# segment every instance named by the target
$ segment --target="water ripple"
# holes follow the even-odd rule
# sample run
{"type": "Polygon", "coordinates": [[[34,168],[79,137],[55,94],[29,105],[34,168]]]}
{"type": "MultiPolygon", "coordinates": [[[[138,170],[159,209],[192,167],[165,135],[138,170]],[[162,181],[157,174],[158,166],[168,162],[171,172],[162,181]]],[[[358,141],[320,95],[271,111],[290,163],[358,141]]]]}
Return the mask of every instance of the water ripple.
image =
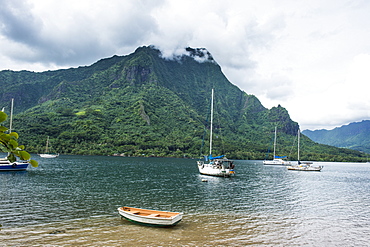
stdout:
{"type": "Polygon", "coordinates": [[[41,167],[21,173],[0,173],[0,222],[3,226],[0,232],[0,246],[65,246],[71,245],[94,246],[100,245],[109,246],[243,246],[247,245],[258,246],[369,246],[370,224],[368,216],[370,212],[370,170],[367,164],[325,163],[323,172],[318,173],[290,172],[284,167],[264,166],[260,161],[237,161],[237,177],[228,178],[206,177],[208,182],[201,182],[205,176],[198,174],[194,160],[176,159],[69,156],[61,156],[57,159],[50,160],[39,160],[41,167]],[[176,227],[167,229],[142,227],[120,219],[116,209],[124,205],[128,205],[174,211],[180,211],[185,213],[183,221],[176,227]]]}

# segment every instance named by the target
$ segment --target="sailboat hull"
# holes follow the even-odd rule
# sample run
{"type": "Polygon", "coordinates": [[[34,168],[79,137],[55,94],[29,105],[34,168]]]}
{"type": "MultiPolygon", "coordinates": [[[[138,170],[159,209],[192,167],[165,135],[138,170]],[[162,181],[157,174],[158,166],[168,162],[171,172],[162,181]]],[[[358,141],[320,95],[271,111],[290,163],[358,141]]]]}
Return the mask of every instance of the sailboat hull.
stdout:
{"type": "Polygon", "coordinates": [[[55,158],[59,156],[58,154],[39,154],[40,157],[45,158],[55,158]]]}
{"type": "Polygon", "coordinates": [[[223,160],[222,162],[217,161],[213,161],[209,163],[205,163],[202,161],[198,161],[198,167],[200,174],[205,175],[223,177],[229,177],[235,174],[235,170],[231,167],[233,166],[232,161],[228,160],[223,160]],[[226,163],[227,165],[224,164],[226,163]]]}
{"type": "Polygon", "coordinates": [[[276,159],[272,160],[264,160],[263,163],[265,165],[291,165],[291,162],[282,160],[283,159],[276,159]]]}
{"type": "Polygon", "coordinates": [[[0,161],[0,171],[24,171],[28,168],[29,164],[28,162],[16,162],[12,163],[9,161],[4,159],[0,161]]]}
{"type": "Polygon", "coordinates": [[[321,171],[323,167],[322,166],[318,166],[304,165],[297,165],[293,166],[288,166],[287,168],[288,170],[305,171],[321,171]]]}

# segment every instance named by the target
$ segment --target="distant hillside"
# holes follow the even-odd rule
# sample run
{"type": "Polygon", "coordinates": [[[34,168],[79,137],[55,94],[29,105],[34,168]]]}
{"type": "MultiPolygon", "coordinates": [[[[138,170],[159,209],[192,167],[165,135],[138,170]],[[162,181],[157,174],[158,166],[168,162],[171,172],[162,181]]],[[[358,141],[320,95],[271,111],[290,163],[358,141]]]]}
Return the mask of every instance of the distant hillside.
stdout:
{"type": "Polygon", "coordinates": [[[370,120],[363,120],[365,121],[352,123],[330,130],[317,130],[313,131],[307,130],[301,132],[312,140],[319,143],[324,144],[361,151],[363,152],[370,153],[370,120]]]}
{"type": "MultiPolygon", "coordinates": [[[[267,110],[254,95],[247,94],[228,81],[210,53],[204,48],[186,48],[187,55],[179,56],[172,60],[164,59],[158,49],[150,47],[140,47],[133,53],[126,56],[115,56],[103,59],[89,66],[37,73],[26,71],[0,71],[0,106],[9,106],[12,97],[15,101],[15,115],[12,127],[21,135],[21,141],[30,152],[42,152],[48,135],[55,152],[67,154],[106,155],[120,154],[134,156],[199,157],[201,148],[206,154],[208,143],[207,130],[209,126],[209,117],[211,89],[215,88],[214,155],[222,153],[233,159],[263,159],[267,150],[270,147],[275,125],[278,129],[279,153],[290,154],[293,160],[296,155],[292,145],[299,127],[297,123],[291,120],[288,111],[280,105],[267,110]]],[[[302,159],[311,160],[331,160],[339,161],[364,159],[361,153],[316,144],[307,138],[302,138],[302,159]]]]}

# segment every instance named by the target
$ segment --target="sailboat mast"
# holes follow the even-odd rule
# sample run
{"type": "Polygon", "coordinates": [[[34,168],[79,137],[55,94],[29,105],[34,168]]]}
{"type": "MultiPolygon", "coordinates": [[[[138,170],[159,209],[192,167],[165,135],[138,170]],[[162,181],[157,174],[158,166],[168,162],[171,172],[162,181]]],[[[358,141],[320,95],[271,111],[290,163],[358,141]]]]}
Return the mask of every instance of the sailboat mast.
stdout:
{"type": "Polygon", "coordinates": [[[214,101],[213,103],[214,99],[214,90],[212,87],[211,103],[211,115],[210,130],[210,149],[209,153],[211,156],[212,152],[212,143],[213,127],[213,105],[214,101]]]}
{"type": "Polygon", "coordinates": [[[9,133],[13,132],[12,131],[12,124],[13,112],[14,102],[14,98],[12,98],[11,101],[11,107],[10,116],[10,120],[9,133]]]}
{"type": "Polygon", "coordinates": [[[46,144],[45,153],[48,153],[49,137],[48,135],[47,138],[46,144]]]}
{"type": "Polygon", "coordinates": [[[300,129],[298,129],[298,163],[300,160],[300,129]]]}
{"type": "Polygon", "coordinates": [[[275,159],[276,153],[276,147],[277,133],[277,126],[275,126],[275,130],[274,143],[274,148],[273,159],[275,159]]]}

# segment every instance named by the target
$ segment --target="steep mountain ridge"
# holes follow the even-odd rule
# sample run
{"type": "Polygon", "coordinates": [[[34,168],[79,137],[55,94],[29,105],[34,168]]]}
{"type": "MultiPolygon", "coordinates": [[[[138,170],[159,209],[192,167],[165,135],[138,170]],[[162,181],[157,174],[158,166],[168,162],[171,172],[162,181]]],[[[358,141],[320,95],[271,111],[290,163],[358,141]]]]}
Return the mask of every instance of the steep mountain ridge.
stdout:
{"type": "Polygon", "coordinates": [[[316,131],[306,130],[301,133],[307,136],[314,141],[319,143],[324,144],[330,145],[338,147],[347,148],[364,152],[370,153],[370,120],[364,120],[360,122],[356,122],[341,126],[336,128],[332,130],[314,130],[316,131]]]}
{"type": "MultiPolygon", "coordinates": [[[[280,106],[266,109],[254,95],[247,94],[228,81],[210,53],[203,48],[187,48],[188,55],[179,56],[173,59],[166,59],[161,56],[161,52],[153,47],[140,47],[132,54],[102,59],[89,66],[37,73],[26,71],[0,71],[0,80],[5,81],[0,91],[0,103],[4,106],[9,104],[11,98],[15,98],[16,108],[15,125],[29,151],[40,152],[48,135],[51,142],[60,153],[110,155],[116,153],[128,155],[191,157],[197,157],[203,142],[202,137],[209,113],[210,97],[211,88],[215,88],[215,153],[226,153],[230,158],[251,159],[263,159],[270,142],[274,127],[278,125],[280,146],[286,154],[290,150],[292,141],[296,136],[298,124],[291,120],[287,110],[280,106]]],[[[339,149],[324,148],[316,145],[307,138],[302,138],[307,147],[307,159],[324,159],[331,153],[330,159],[343,160],[339,149]]],[[[344,155],[358,158],[360,153],[349,153],[344,155]]]]}

